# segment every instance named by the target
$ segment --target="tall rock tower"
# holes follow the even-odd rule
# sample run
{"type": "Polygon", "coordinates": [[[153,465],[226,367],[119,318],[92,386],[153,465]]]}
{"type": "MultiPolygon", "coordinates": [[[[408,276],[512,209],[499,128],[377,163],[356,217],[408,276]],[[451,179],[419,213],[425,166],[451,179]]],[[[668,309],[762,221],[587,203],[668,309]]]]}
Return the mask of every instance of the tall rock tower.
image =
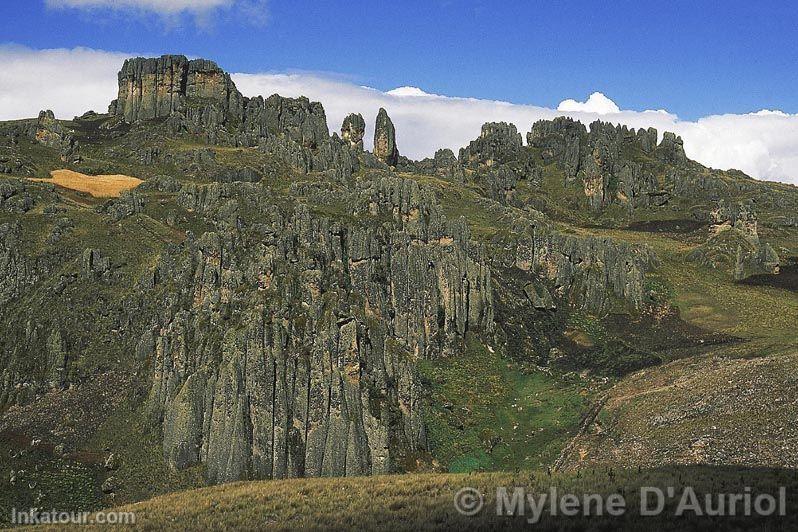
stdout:
{"type": "Polygon", "coordinates": [[[399,153],[396,145],[395,132],[395,128],[390,118],[384,108],[380,108],[376,121],[375,135],[374,140],[374,155],[381,161],[391,166],[396,166],[398,161],[399,153]]]}

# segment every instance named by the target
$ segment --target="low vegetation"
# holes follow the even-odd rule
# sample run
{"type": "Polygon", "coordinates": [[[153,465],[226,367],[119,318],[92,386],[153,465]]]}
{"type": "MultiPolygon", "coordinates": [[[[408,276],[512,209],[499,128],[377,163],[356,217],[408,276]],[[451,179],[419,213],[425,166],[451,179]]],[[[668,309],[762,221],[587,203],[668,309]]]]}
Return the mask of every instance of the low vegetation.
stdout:
{"type": "Polygon", "coordinates": [[[780,485],[788,489],[787,508],[794,508],[798,480],[795,475],[778,470],[696,466],[692,467],[670,467],[647,470],[629,470],[605,468],[586,469],[582,472],[550,475],[544,472],[457,474],[422,474],[334,479],[297,479],[280,481],[237,483],[167,495],[116,509],[136,514],[136,528],[146,530],[180,529],[185,530],[269,529],[274,530],[443,530],[486,529],[582,530],[587,529],[628,530],[653,529],[692,530],[722,527],[726,529],[765,529],[796,526],[796,514],[746,517],[742,515],[726,517],[700,517],[689,511],[679,518],[675,515],[686,487],[691,487],[703,505],[705,493],[743,493],[742,484],[750,487],[752,496],[763,494],[778,496],[780,485]],[[537,500],[554,489],[559,494],[599,494],[606,500],[612,494],[623,499],[625,511],[621,518],[598,514],[596,502],[589,503],[589,516],[585,517],[583,509],[574,517],[552,516],[549,506],[537,522],[532,522],[534,514],[529,504],[525,504],[523,514],[497,515],[497,488],[508,488],[510,497],[516,487],[537,500]],[[662,514],[641,517],[641,487],[673,488],[674,498],[666,497],[662,514]],[[470,517],[455,510],[454,502],[457,492],[466,487],[475,489],[484,496],[482,510],[470,517]]]}

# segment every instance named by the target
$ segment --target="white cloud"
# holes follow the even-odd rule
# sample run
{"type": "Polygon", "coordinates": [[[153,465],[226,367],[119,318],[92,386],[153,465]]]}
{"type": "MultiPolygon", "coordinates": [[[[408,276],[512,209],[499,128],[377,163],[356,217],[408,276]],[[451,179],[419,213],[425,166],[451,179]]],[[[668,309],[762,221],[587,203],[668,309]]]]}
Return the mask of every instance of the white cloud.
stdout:
{"type": "Polygon", "coordinates": [[[53,8],[67,8],[90,9],[102,8],[117,9],[141,9],[163,14],[174,14],[187,11],[194,12],[208,11],[221,7],[229,7],[233,0],[47,0],[47,6],[53,8]]]}
{"type": "Polygon", "coordinates": [[[593,92],[584,103],[571,99],[563,100],[558,106],[556,110],[566,112],[580,112],[600,114],[609,114],[620,113],[620,109],[617,104],[600,92],[593,92]]]}
{"type": "Polygon", "coordinates": [[[146,13],[154,13],[173,23],[178,20],[182,14],[189,14],[194,16],[198,22],[204,25],[209,23],[212,19],[211,15],[221,11],[236,12],[250,24],[261,24],[266,22],[267,16],[267,0],[46,0],[46,4],[49,8],[58,9],[73,9],[95,11],[99,10],[114,11],[130,11],[146,13]]]}
{"type": "MultiPolygon", "coordinates": [[[[415,159],[431,156],[437,148],[448,147],[456,151],[478,136],[483,123],[489,121],[505,121],[514,123],[522,133],[528,132],[535,121],[566,114],[587,124],[598,119],[635,127],[656,127],[660,133],[671,130],[684,138],[687,156],[706,165],[721,169],[736,168],[758,178],[778,180],[798,184],[798,116],[770,109],[746,114],[712,115],[693,121],[684,121],[665,111],[622,111],[609,99],[600,106],[588,105],[602,100],[592,97],[582,104],[588,107],[571,111],[497,101],[430,94],[416,87],[403,87],[385,92],[326,75],[309,73],[266,73],[262,74],[234,74],[233,78],[241,91],[247,96],[279,94],[294,97],[303,95],[323,103],[331,131],[337,131],[345,116],[351,112],[361,112],[367,123],[366,145],[372,144],[374,119],[380,106],[386,108],[396,126],[400,153],[415,159]]],[[[35,50],[14,46],[0,46],[0,120],[33,117],[43,108],[52,108],[57,116],[69,118],[90,109],[103,111],[116,94],[116,74],[124,59],[132,55],[79,48],[70,50],[35,50]]]]}
{"type": "Polygon", "coordinates": [[[117,90],[117,73],[125,59],[132,54],[99,51],[85,48],[37,50],[11,45],[1,45],[0,53],[0,120],[6,120],[36,116],[41,109],[52,109],[58,117],[67,118],[81,114],[90,109],[100,112],[105,112],[110,101],[115,97],[117,90]]]}

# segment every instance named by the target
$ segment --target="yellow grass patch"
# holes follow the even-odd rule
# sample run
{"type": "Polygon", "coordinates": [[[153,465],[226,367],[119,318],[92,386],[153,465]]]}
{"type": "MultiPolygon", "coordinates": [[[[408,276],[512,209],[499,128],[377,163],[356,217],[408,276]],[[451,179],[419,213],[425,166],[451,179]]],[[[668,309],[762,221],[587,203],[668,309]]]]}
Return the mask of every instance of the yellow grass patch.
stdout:
{"type": "Polygon", "coordinates": [[[101,198],[117,197],[124,191],[133,189],[140,185],[143,181],[137,178],[125,175],[102,175],[92,176],[69,170],[63,169],[52,171],[50,179],[31,179],[35,181],[50,183],[73,190],[90,194],[94,197],[101,198]]]}

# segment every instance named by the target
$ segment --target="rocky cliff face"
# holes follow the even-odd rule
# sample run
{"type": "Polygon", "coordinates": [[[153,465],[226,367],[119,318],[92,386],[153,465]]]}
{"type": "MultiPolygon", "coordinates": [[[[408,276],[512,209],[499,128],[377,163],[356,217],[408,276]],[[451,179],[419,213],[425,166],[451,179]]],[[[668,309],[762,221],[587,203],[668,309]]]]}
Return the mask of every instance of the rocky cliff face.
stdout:
{"type": "Polygon", "coordinates": [[[670,133],[665,133],[661,144],[657,146],[657,131],[653,128],[636,130],[597,121],[591,124],[588,130],[580,123],[565,117],[559,117],[551,121],[540,121],[534,124],[531,132],[527,134],[528,145],[541,150],[544,161],[556,161],[565,171],[568,180],[581,180],[590,205],[596,210],[613,203],[635,207],[656,205],[667,201],[667,194],[655,177],[660,169],[629,156],[630,150],[635,150],[671,165],[683,165],[687,163],[681,139],[670,133]]]}
{"type": "Polygon", "coordinates": [[[643,309],[645,296],[644,281],[645,273],[652,271],[659,263],[657,257],[648,247],[631,245],[608,238],[580,238],[560,233],[543,223],[533,223],[517,227],[520,235],[515,251],[515,268],[532,272],[552,288],[554,295],[573,307],[600,314],[609,310],[615,300],[636,310],[643,309]]]}
{"type": "Polygon", "coordinates": [[[127,60],[119,73],[119,93],[117,98],[111,105],[108,111],[130,123],[159,118],[167,118],[178,112],[184,112],[191,100],[205,100],[216,105],[220,111],[232,118],[241,118],[243,110],[243,98],[236,88],[229,76],[214,63],[203,59],[191,60],[179,55],[166,55],[159,58],[139,58],[127,60]]]}
{"type": "Polygon", "coordinates": [[[285,214],[245,184],[186,187],[181,193],[181,203],[220,223],[220,230],[189,241],[160,262],[158,282],[183,288],[163,302],[167,313],[141,340],[153,357],[153,385],[149,403],[154,414],[163,424],[165,457],[177,468],[205,462],[210,481],[298,476],[359,475],[394,471],[400,457],[425,449],[422,397],[417,380],[416,361],[449,353],[454,357],[467,331],[489,331],[493,326],[490,273],[479,250],[469,243],[468,231],[462,223],[449,223],[415,182],[388,177],[368,184],[352,197],[352,212],[384,222],[370,227],[349,226],[314,216],[304,208],[285,214]],[[237,225],[253,223],[252,219],[231,220],[227,214],[245,212],[248,206],[257,210],[259,222],[245,233],[234,230],[237,225]]]}

